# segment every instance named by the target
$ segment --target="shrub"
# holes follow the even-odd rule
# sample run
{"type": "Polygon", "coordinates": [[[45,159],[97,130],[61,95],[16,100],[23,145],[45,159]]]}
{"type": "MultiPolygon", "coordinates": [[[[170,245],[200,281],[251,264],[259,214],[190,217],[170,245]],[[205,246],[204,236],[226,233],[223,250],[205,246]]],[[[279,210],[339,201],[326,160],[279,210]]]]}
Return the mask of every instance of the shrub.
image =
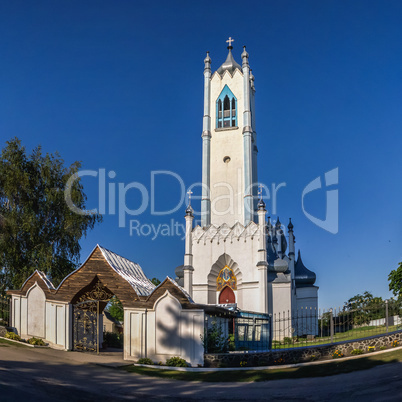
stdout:
{"type": "Polygon", "coordinates": [[[368,348],[368,352],[374,352],[375,351],[375,347],[373,346],[369,346],[368,348]]]}
{"type": "Polygon", "coordinates": [[[283,341],[285,345],[288,344],[292,344],[292,338],[288,337],[284,337],[283,341]]]}
{"type": "Polygon", "coordinates": [[[141,358],[137,361],[137,365],[138,364],[153,365],[154,363],[151,359],[147,358],[141,358]]]}
{"type": "Polygon", "coordinates": [[[103,337],[104,342],[108,347],[117,348],[123,348],[123,336],[120,334],[115,333],[111,332],[104,332],[103,337]]]}
{"type": "Polygon", "coordinates": [[[360,355],[364,353],[365,352],[361,349],[353,349],[351,353],[351,355],[360,355]]]}
{"type": "Polygon", "coordinates": [[[380,346],[380,350],[386,350],[386,346],[380,346]]]}
{"type": "Polygon", "coordinates": [[[399,342],[396,340],[395,339],[392,343],[392,347],[398,347],[399,346],[399,342]]]}
{"type": "MultiPolygon", "coordinates": [[[[204,347],[205,353],[220,353],[227,352],[229,345],[229,340],[225,336],[221,325],[218,325],[215,320],[210,327],[206,328],[204,332],[204,336],[200,335],[202,342],[204,347]]],[[[233,344],[234,347],[234,341],[233,344]]]]}
{"type": "Polygon", "coordinates": [[[230,334],[228,340],[228,346],[230,351],[235,351],[235,338],[234,334],[230,334]]]}
{"type": "Polygon", "coordinates": [[[33,337],[27,340],[28,343],[32,345],[42,346],[46,346],[46,344],[42,339],[33,337]]]}
{"type": "Polygon", "coordinates": [[[337,358],[342,358],[344,355],[341,351],[337,349],[338,350],[335,350],[332,354],[332,358],[336,359],[337,358]]]}
{"type": "Polygon", "coordinates": [[[240,361],[240,367],[244,367],[247,366],[247,361],[240,361]]]}
{"type": "Polygon", "coordinates": [[[179,357],[172,357],[166,360],[166,366],[177,367],[186,367],[188,366],[187,362],[183,359],[179,357]]]}
{"type": "Polygon", "coordinates": [[[12,340],[21,341],[21,337],[15,333],[13,332],[8,332],[5,334],[5,338],[12,339],[12,340]]]}

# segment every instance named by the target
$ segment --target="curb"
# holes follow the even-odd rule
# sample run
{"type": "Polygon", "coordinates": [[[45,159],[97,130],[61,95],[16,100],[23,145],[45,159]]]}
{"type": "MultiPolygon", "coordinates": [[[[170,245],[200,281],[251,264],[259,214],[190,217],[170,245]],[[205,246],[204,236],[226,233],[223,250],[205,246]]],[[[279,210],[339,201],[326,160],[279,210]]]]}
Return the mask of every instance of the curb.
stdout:
{"type": "Polygon", "coordinates": [[[49,348],[49,346],[47,346],[33,345],[26,342],[23,342],[7,338],[3,337],[0,336],[0,339],[3,339],[10,342],[17,343],[17,344],[29,347],[36,348],[49,348]]]}
{"type": "Polygon", "coordinates": [[[268,366],[246,367],[218,368],[212,368],[180,367],[176,367],[153,365],[149,365],[133,363],[134,366],[141,367],[164,370],[188,372],[209,372],[232,371],[248,371],[253,370],[257,371],[262,370],[273,370],[293,368],[308,366],[313,365],[319,365],[357,359],[362,358],[369,356],[376,355],[393,352],[393,351],[402,350],[402,346],[397,347],[381,351],[365,353],[361,355],[344,357],[335,359],[292,364],[282,365],[268,366]]]}

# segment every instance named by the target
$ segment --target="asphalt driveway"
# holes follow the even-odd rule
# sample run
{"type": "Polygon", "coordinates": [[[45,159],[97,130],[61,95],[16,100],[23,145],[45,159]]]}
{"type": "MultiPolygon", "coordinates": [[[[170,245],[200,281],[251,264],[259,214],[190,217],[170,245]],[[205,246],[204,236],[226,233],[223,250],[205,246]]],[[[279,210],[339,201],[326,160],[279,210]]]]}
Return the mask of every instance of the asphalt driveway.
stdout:
{"type": "Polygon", "coordinates": [[[370,369],[352,373],[326,377],[272,381],[255,383],[220,383],[190,382],[160,379],[129,373],[95,364],[96,357],[86,358],[84,354],[77,358],[69,352],[0,345],[0,401],[105,401],[134,400],[201,400],[260,401],[265,400],[280,401],[402,401],[402,363],[392,363],[370,369]]]}

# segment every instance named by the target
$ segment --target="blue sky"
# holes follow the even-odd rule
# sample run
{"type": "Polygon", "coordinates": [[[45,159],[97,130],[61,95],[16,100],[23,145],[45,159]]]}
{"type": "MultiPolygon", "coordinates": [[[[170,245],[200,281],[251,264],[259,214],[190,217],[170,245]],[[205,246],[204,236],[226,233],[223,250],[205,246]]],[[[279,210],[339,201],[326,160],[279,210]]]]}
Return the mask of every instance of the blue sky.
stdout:
{"type": "MultiPolygon", "coordinates": [[[[201,140],[203,105],[203,60],[208,49],[215,71],[226,58],[226,38],[235,38],[233,55],[239,63],[243,44],[247,45],[256,85],[256,112],[259,154],[259,179],[266,184],[287,183],[278,193],[278,213],[283,223],[291,216],[295,226],[296,247],[301,249],[305,265],[316,272],[320,307],[338,306],[354,295],[368,290],[378,296],[389,297],[387,275],[402,259],[401,169],[400,164],[402,115],[401,111],[402,31],[402,4],[398,1],[331,1],[197,2],[173,1],[169,2],[111,1],[17,1],[0,3],[0,130],[1,148],[11,137],[18,136],[29,150],[40,143],[47,152],[58,151],[68,164],[81,159],[84,169],[114,171],[117,176],[106,183],[141,183],[149,190],[152,170],[170,170],[181,176],[187,186],[201,180],[201,140]],[[331,234],[313,224],[302,212],[301,195],[304,187],[315,178],[334,168],[339,168],[339,233],[331,234]]],[[[149,277],[174,276],[174,268],[183,262],[184,242],[178,237],[130,236],[128,226],[119,229],[117,216],[106,215],[104,219],[81,243],[83,261],[97,243],[139,263],[149,277]]],[[[179,200],[179,184],[172,178],[164,177],[159,181],[155,195],[157,209],[173,207],[179,200]]],[[[149,207],[138,219],[144,224],[170,224],[171,220],[183,223],[184,208],[168,216],[152,216],[149,207]]],[[[307,211],[322,219],[325,214],[325,192],[317,191],[305,198],[307,211]]],[[[90,209],[98,206],[97,179],[88,177],[83,180],[90,209]]],[[[127,192],[127,204],[131,209],[139,206],[139,192],[127,192]]]]}

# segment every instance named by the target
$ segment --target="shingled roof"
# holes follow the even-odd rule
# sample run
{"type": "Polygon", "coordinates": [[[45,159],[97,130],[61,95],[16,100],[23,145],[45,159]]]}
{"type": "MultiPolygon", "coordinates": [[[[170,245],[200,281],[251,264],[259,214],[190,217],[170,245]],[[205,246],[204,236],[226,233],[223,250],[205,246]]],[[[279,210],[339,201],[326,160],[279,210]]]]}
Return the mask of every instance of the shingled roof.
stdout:
{"type": "Polygon", "coordinates": [[[145,275],[142,269],[139,264],[131,261],[97,244],[104,257],[113,270],[129,283],[139,296],[147,296],[153,291],[155,287],[149,279],[145,275]]]}

